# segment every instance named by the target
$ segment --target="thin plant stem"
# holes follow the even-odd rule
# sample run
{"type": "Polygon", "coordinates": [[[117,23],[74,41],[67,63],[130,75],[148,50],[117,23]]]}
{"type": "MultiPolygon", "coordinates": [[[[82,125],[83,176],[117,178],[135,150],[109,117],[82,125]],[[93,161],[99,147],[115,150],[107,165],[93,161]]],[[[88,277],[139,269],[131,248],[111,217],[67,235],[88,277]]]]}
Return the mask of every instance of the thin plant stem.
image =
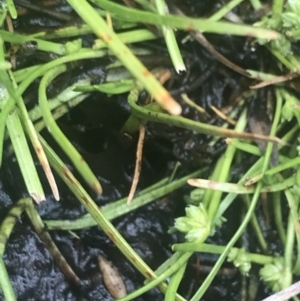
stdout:
{"type": "MultiPolygon", "coordinates": [[[[221,169],[224,162],[224,156],[221,156],[218,160],[216,164],[212,173],[209,178],[210,181],[219,179],[218,178],[219,172],[221,169]]],[[[211,200],[214,193],[215,192],[211,189],[206,189],[203,196],[202,201],[202,202],[206,209],[207,208],[209,207],[209,204],[211,200]]]]}
{"type": "MultiPolygon", "coordinates": [[[[120,33],[118,35],[119,38],[123,43],[130,44],[144,41],[157,39],[156,35],[150,31],[146,29],[138,29],[136,30],[132,30],[128,32],[120,33]]],[[[105,48],[108,46],[107,45],[103,40],[97,39],[93,45],[93,49],[100,49],[105,48]]]]}
{"type": "Polygon", "coordinates": [[[0,34],[1,38],[6,42],[9,42],[13,44],[24,44],[25,42],[29,42],[33,41],[36,42],[38,49],[39,50],[48,52],[52,52],[58,55],[66,55],[66,50],[64,45],[47,41],[44,41],[40,39],[32,38],[32,37],[19,34],[15,33],[11,33],[7,31],[3,30],[0,29],[0,34]]]}
{"type": "MultiPolygon", "coordinates": [[[[258,218],[257,220],[256,214],[253,214],[253,215],[250,222],[257,238],[259,244],[264,254],[269,254],[268,245],[264,237],[260,226],[259,225],[258,218]]],[[[247,210],[250,206],[250,202],[249,195],[243,195],[243,199],[246,205],[247,210]]]]}
{"type": "MultiPolygon", "coordinates": [[[[197,252],[213,254],[222,254],[226,248],[226,246],[219,246],[210,244],[202,243],[181,243],[179,244],[174,244],[172,247],[173,250],[179,252],[197,252]]],[[[274,258],[273,256],[264,255],[246,252],[246,256],[251,262],[256,263],[262,265],[268,264],[273,262],[274,258]]],[[[238,251],[241,249],[233,247],[231,251],[238,251]]]]}
{"type": "MultiPolygon", "coordinates": [[[[218,181],[223,181],[227,180],[230,169],[236,150],[237,149],[233,146],[229,145],[226,150],[223,156],[221,157],[224,157],[223,162],[223,163],[219,172],[218,179],[218,181]]],[[[215,191],[212,196],[208,209],[208,215],[210,220],[213,220],[219,205],[221,199],[222,193],[221,191],[215,191]]],[[[244,110],[239,119],[237,124],[235,128],[235,131],[239,132],[243,131],[246,125],[246,110],[244,110]]]]}
{"type": "Polygon", "coordinates": [[[193,253],[187,252],[186,252],[171,266],[165,271],[155,279],[149,282],[145,285],[139,289],[128,295],[123,298],[119,299],[119,301],[126,301],[133,300],[139,296],[153,288],[179,270],[182,265],[186,264],[187,261],[193,253]]]}
{"type": "MultiPolygon", "coordinates": [[[[284,267],[287,272],[288,270],[288,273],[292,273],[293,267],[293,259],[295,236],[295,227],[293,218],[291,213],[290,213],[288,218],[287,229],[286,241],[285,245],[284,254],[284,267]]],[[[291,285],[291,283],[288,283],[288,285],[291,285]]],[[[297,266],[296,268],[296,273],[297,271],[297,266]]],[[[287,285],[287,283],[283,283],[286,285],[287,285]]],[[[291,277],[290,282],[292,279],[291,277]]]]}
{"type": "MultiPolygon", "coordinates": [[[[298,215],[298,204],[290,190],[286,189],[285,192],[286,199],[287,199],[290,210],[291,217],[293,221],[293,229],[289,231],[293,231],[293,233],[296,233],[297,247],[297,256],[296,261],[293,272],[297,275],[299,275],[300,273],[300,257],[299,253],[300,247],[300,231],[297,229],[300,229],[300,225],[298,215]]],[[[282,178],[279,174],[278,177],[282,179],[282,178]]],[[[287,232],[287,236],[289,235],[287,232]]],[[[292,258],[289,259],[292,260],[292,258]]]]}
{"type": "MultiPolygon", "coordinates": [[[[191,177],[198,176],[203,173],[206,169],[201,169],[175,181],[171,183],[166,184],[168,178],[166,178],[150,187],[149,187],[142,191],[134,198],[129,207],[126,203],[127,201],[127,197],[121,199],[105,206],[102,209],[103,214],[107,220],[112,220],[128,213],[157,199],[165,195],[178,189],[186,184],[187,180],[191,177]],[[160,185],[157,188],[156,185],[160,185]],[[166,185],[163,185],[164,182],[166,185]]],[[[97,222],[94,220],[90,214],[87,214],[76,220],[45,220],[44,222],[49,230],[74,230],[83,229],[89,227],[96,226],[97,222]]]]}
{"type": "MultiPolygon", "coordinates": [[[[30,119],[25,105],[21,96],[16,99],[17,106],[18,104],[21,120],[23,125],[26,130],[38,159],[42,167],[45,174],[54,197],[56,200],[60,200],[58,188],[53,174],[45,154],[37,135],[36,131],[31,120],[30,119]]],[[[15,89],[18,87],[14,79],[13,75],[11,71],[9,71],[10,78],[15,89]]]]}
{"type": "MultiPolygon", "coordinates": [[[[250,206],[246,214],[244,219],[236,232],[229,242],[217,261],[209,274],[201,286],[193,296],[190,301],[197,301],[202,298],[202,297],[206,291],[216,275],[222,264],[225,260],[231,249],[237,241],[244,231],[252,216],[254,212],[256,205],[258,201],[262,186],[262,181],[259,181],[255,189],[254,194],[252,198],[250,206]]],[[[279,104],[277,103],[275,114],[270,133],[270,135],[275,135],[277,126],[279,122],[281,111],[281,104],[279,99],[279,104]]],[[[265,155],[262,162],[262,174],[267,170],[269,163],[272,151],[272,143],[268,143],[265,155]]]]}
{"type": "Polygon", "coordinates": [[[251,218],[257,203],[259,197],[261,185],[260,181],[256,187],[256,189],[254,195],[252,199],[251,204],[245,217],[238,229],[227,245],[215,264],[208,276],[206,278],[201,286],[190,300],[191,301],[197,301],[201,299],[204,294],[207,290],[220,268],[223,263],[228,255],[231,249],[242,234],[247,225],[251,218]]]}
{"type": "MultiPolygon", "coordinates": [[[[155,279],[158,277],[156,275],[132,248],[126,241],[112,224],[105,217],[102,212],[73,175],[70,171],[44,140],[40,137],[47,155],[50,163],[57,172],[62,178],[66,185],[70,188],[81,203],[91,215],[97,223],[102,229],[110,239],[119,249],[132,264],[148,279],[155,279]]],[[[166,290],[166,285],[162,285],[164,284],[158,286],[164,293],[166,290]]],[[[185,301],[181,296],[177,295],[176,300],[179,301],[185,301]]]]}
{"type": "MultiPolygon", "coordinates": [[[[86,59],[97,58],[101,57],[105,55],[105,51],[100,51],[88,50],[90,51],[85,51],[78,53],[69,55],[55,60],[43,65],[39,68],[34,71],[30,74],[28,76],[18,87],[15,91],[15,97],[16,99],[21,96],[31,83],[37,78],[41,76],[49,70],[57,66],[65,63],[82,59],[86,59]]],[[[2,133],[4,133],[6,119],[9,114],[13,109],[15,105],[15,99],[11,96],[8,101],[2,109],[0,113],[0,138],[2,133]]],[[[2,152],[2,145],[1,145],[0,152],[2,152]]],[[[1,143],[1,138],[0,142],[1,143]]]]}
{"type": "Polygon", "coordinates": [[[286,234],[283,226],[282,213],[282,208],[280,194],[279,192],[274,192],[273,195],[272,199],[272,204],[274,215],[274,219],[277,230],[281,241],[284,246],[286,243],[286,234]]]}
{"type": "Polygon", "coordinates": [[[262,5],[259,0],[250,0],[250,2],[252,6],[255,10],[259,10],[262,6],[262,5]]]}
{"type": "MultiPolygon", "coordinates": [[[[168,51],[174,67],[177,73],[179,73],[183,71],[187,71],[181,55],[176,39],[175,34],[172,28],[166,26],[162,26],[162,30],[165,40],[168,51]]],[[[155,0],[155,3],[157,11],[160,15],[167,15],[168,13],[167,9],[168,7],[164,0],[155,0]]]]}
{"type": "MultiPolygon", "coordinates": [[[[138,106],[133,99],[127,98],[130,105],[133,115],[146,121],[152,121],[177,126],[181,128],[189,129],[198,132],[205,134],[222,137],[228,137],[244,139],[255,140],[270,141],[279,143],[282,141],[276,137],[272,136],[266,136],[257,134],[253,134],[226,129],[215,126],[212,125],[194,121],[180,116],[173,116],[157,111],[147,109],[143,107],[138,106]]],[[[150,107],[153,109],[153,106],[150,107]]]]}
{"type": "Polygon", "coordinates": [[[124,20],[148,23],[156,25],[164,25],[189,31],[197,30],[221,34],[246,35],[250,35],[253,37],[271,39],[275,39],[279,38],[280,34],[270,30],[244,25],[233,24],[229,22],[218,22],[197,18],[182,17],[169,15],[163,16],[150,12],[141,11],[120,5],[111,1],[103,0],[92,0],[92,2],[104,9],[105,9],[116,15],[120,19],[124,20]]]}
{"type": "Polygon", "coordinates": [[[67,68],[65,65],[61,65],[47,72],[42,79],[39,86],[39,102],[43,117],[49,131],[53,137],[60,146],[68,156],[80,174],[89,186],[98,194],[102,194],[102,188],[98,180],[82,157],[75,148],[72,144],[65,136],[56,123],[53,117],[49,108],[48,103],[46,92],[47,87],[55,77],[67,70],[67,68]]]}
{"type": "MultiPolygon", "coordinates": [[[[213,222],[213,224],[221,218],[221,217],[234,200],[237,196],[237,194],[231,193],[229,193],[221,203],[219,207],[213,222]]],[[[262,157],[258,159],[258,160],[245,174],[238,183],[239,184],[243,184],[246,180],[246,179],[251,177],[258,173],[263,175],[261,172],[261,166],[263,159],[262,157]]],[[[282,139],[284,141],[289,141],[295,134],[298,130],[298,126],[294,126],[282,139]]],[[[282,146],[283,145],[279,145],[279,150],[282,146]]],[[[266,171],[264,174],[268,173],[266,171]]]]}
{"type": "Polygon", "coordinates": [[[174,301],[176,296],[176,292],[177,292],[179,286],[185,272],[187,264],[187,260],[177,271],[177,272],[173,274],[169,283],[168,286],[165,296],[165,301],[174,301]]]}
{"type": "Polygon", "coordinates": [[[208,20],[213,21],[217,21],[224,17],[227,14],[234,8],[242,2],[245,0],[231,0],[231,1],[222,6],[222,8],[220,9],[210,17],[209,16],[208,20]]]}
{"type": "Polygon", "coordinates": [[[14,292],[9,276],[7,272],[5,264],[3,259],[1,255],[0,257],[0,287],[1,287],[6,301],[17,301],[17,299],[14,292]]]}
{"type": "Polygon", "coordinates": [[[97,13],[93,7],[85,0],[68,0],[68,2],[87,24],[92,28],[94,33],[102,40],[106,43],[108,48],[112,51],[123,64],[142,84],[145,88],[155,99],[160,105],[173,115],[179,115],[181,112],[181,107],[172,97],[168,91],[164,88],[150,71],[140,62],[126,45],[118,38],[117,34],[113,32],[102,18],[97,13]]]}
{"type": "Polygon", "coordinates": [[[283,6],[285,1],[283,0],[273,0],[272,3],[272,16],[277,17],[281,17],[281,15],[283,11],[283,6]]]}
{"type": "MultiPolygon", "coordinates": [[[[255,188],[252,186],[247,185],[247,186],[225,182],[218,182],[210,180],[200,179],[188,179],[188,183],[192,186],[205,189],[210,189],[214,191],[231,193],[242,194],[249,194],[254,192],[255,188]]],[[[272,192],[281,191],[293,186],[296,182],[296,177],[294,174],[293,176],[274,184],[263,186],[261,192],[272,192]]],[[[212,195],[212,199],[216,198],[216,195],[212,195]]]]}
{"type": "Polygon", "coordinates": [[[299,74],[300,74],[300,68],[297,68],[297,65],[295,65],[288,60],[283,54],[276,50],[272,48],[267,46],[267,48],[278,60],[290,70],[299,74]]]}
{"type": "Polygon", "coordinates": [[[68,263],[55,244],[52,239],[42,220],[40,216],[36,210],[31,199],[27,198],[28,199],[22,199],[18,202],[26,206],[25,208],[26,212],[34,227],[37,233],[45,244],[49,252],[52,256],[56,264],[60,269],[68,280],[74,285],[80,285],[80,280],[68,263]]]}

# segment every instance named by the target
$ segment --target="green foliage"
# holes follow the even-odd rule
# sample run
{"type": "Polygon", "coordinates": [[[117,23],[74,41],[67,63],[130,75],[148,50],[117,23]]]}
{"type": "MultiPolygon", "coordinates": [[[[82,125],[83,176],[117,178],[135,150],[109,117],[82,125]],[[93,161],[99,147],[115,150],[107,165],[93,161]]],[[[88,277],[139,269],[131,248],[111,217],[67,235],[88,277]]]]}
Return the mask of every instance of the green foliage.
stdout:
{"type": "Polygon", "coordinates": [[[276,292],[281,290],[287,287],[291,284],[292,276],[292,274],[290,270],[286,268],[284,262],[283,258],[279,257],[281,258],[275,258],[273,263],[269,264],[266,264],[262,269],[261,268],[259,273],[263,280],[272,290],[276,292]]]}
{"type": "Polygon", "coordinates": [[[210,222],[206,211],[201,202],[198,207],[191,205],[185,208],[186,216],[175,219],[175,228],[181,232],[186,233],[185,237],[188,242],[203,242],[208,236],[210,232],[211,227],[210,226],[210,222]]]}
{"type": "Polygon", "coordinates": [[[251,262],[249,256],[246,252],[244,248],[239,249],[233,248],[230,252],[228,256],[228,261],[233,263],[235,267],[239,268],[240,272],[244,275],[248,275],[249,272],[251,268],[251,262]]]}

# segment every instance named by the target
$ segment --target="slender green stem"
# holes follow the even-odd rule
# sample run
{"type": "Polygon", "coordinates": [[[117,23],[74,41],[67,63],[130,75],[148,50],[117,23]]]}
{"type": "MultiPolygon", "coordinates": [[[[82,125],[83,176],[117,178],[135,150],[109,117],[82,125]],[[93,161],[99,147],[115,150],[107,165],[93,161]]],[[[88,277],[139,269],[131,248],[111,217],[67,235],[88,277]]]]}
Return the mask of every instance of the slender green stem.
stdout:
{"type": "Polygon", "coordinates": [[[123,64],[139,81],[145,88],[155,99],[160,105],[173,115],[179,115],[181,112],[181,107],[173,98],[170,94],[160,83],[155,77],[135,56],[131,51],[118,37],[118,36],[97,13],[95,9],[85,0],[68,0],[68,2],[80,16],[93,30],[93,31],[107,46],[118,58],[123,64]]]}
{"type": "MultiPolygon", "coordinates": [[[[168,51],[174,67],[178,74],[182,71],[186,71],[186,68],[181,55],[176,39],[175,34],[172,28],[166,26],[162,26],[162,30],[165,40],[168,51]]],[[[156,8],[158,13],[163,16],[168,14],[167,10],[166,12],[167,5],[164,0],[155,0],[155,2],[156,8]]]]}
{"type": "MultiPolygon", "coordinates": [[[[260,246],[264,254],[268,254],[269,252],[267,243],[263,235],[262,231],[255,213],[254,213],[252,217],[250,222],[254,231],[260,246]]],[[[244,195],[243,198],[244,201],[247,209],[250,207],[250,200],[248,195],[244,195]]]]}
{"type": "Polygon", "coordinates": [[[45,244],[49,252],[52,256],[56,264],[60,269],[68,280],[75,285],[80,285],[80,280],[73,270],[69,265],[66,260],[57,247],[53,241],[40,216],[35,208],[31,199],[27,198],[28,199],[21,199],[19,202],[23,203],[26,207],[25,208],[26,212],[34,227],[37,233],[45,244]]]}
{"type": "Polygon", "coordinates": [[[210,285],[217,273],[223,263],[228,255],[231,249],[237,241],[242,234],[247,225],[251,218],[256,206],[259,197],[260,191],[262,185],[260,181],[257,186],[248,211],[244,219],[236,232],[227,245],[217,261],[209,274],[206,278],[201,286],[197,291],[190,301],[196,301],[200,300],[210,285]]]}
{"type": "Polygon", "coordinates": [[[250,0],[251,3],[254,9],[257,10],[261,8],[262,6],[262,5],[259,0],[250,0]]]}
{"type": "MultiPolygon", "coordinates": [[[[291,217],[293,221],[293,233],[296,233],[297,247],[297,257],[296,262],[294,268],[294,272],[297,276],[298,275],[300,274],[300,256],[299,252],[300,248],[300,224],[298,216],[298,201],[296,201],[292,193],[287,189],[285,192],[286,199],[287,199],[290,210],[291,217]]],[[[289,235],[288,233],[287,236],[289,235]]]]}
{"type": "Polygon", "coordinates": [[[294,72],[296,72],[300,74],[300,68],[297,68],[297,65],[292,64],[285,56],[278,51],[273,49],[274,48],[268,47],[267,47],[272,54],[284,65],[290,70],[294,72]]]}
{"type": "MultiPolygon", "coordinates": [[[[220,204],[220,205],[216,214],[213,221],[213,224],[220,220],[220,219],[224,213],[235,199],[238,195],[234,193],[229,193],[220,204]]],[[[251,167],[245,174],[238,183],[239,184],[243,184],[243,183],[247,178],[251,176],[251,174],[255,173],[261,170],[261,166],[262,164],[263,158],[260,158],[256,163],[251,166],[251,167]]]]}
{"type": "Polygon", "coordinates": [[[45,41],[28,36],[23,35],[15,33],[11,33],[7,31],[3,30],[0,30],[0,35],[2,39],[6,42],[9,42],[15,44],[24,44],[24,43],[33,41],[36,42],[38,49],[39,50],[48,52],[52,52],[59,55],[64,55],[66,54],[66,50],[64,45],[47,41],[45,41]]]}
{"type": "MultiPolygon", "coordinates": [[[[49,105],[51,110],[51,105],[53,105],[56,107],[54,110],[52,108],[52,115],[55,120],[59,119],[61,117],[70,111],[71,108],[73,108],[79,104],[91,95],[87,93],[85,94],[79,95],[69,100],[67,104],[63,104],[57,107],[53,104],[50,101],[49,105]]],[[[44,129],[46,125],[43,119],[42,119],[37,122],[35,122],[34,126],[37,132],[39,132],[43,129],[44,129]]],[[[37,107],[38,109],[40,108],[38,107],[37,107]]],[[[34,119],[35,118],[31,119],[34,120],[34,119]]]]}
{"type": "Polygon", "coordinates": [[[277,137],[271,136],[266,136],[257,134],[253,134],[226,129],[215,126],[212,125],[194,121],[180,116],[173,116],[163,113],[159,111],[154,111],[154,106],[151,106],[151,110],[141,107],[136,104],[134,100],[128,99],[132,112],[132,114],[146,121],[152,121],[176,126],[187,129],[193,130],[204,134],[222,137],[227,137],[245,139],[252,140],[256,139],[264,141],[282,142],[277,137]]]}
{"type": "MultiPolygon", "coordinates": [[[[250,206],[246,214],[244,219],[236,232],[227,245],[209,274],[201,286],[195,294],[190,301],[197,301],[202,298],[203,295],[206,291],[216,275],[222,264],[226,258],[232,248],[242,234],[247,225],[251,219],[258,201],[262,186],[262,181],[259,181],[255,189],[250,206]]],[[[275,135],[277,126],[279,122],[281,111],[281,101],[277,99],[278,100],[276,108],[275,114],[270,133],[270,135],[275,135]]],[[[272,143],[268,143],[265,155],[262,162],[262,174],[266,171],[269,164],[270,159],[272,151],[272,143]]]]}
{"type": "Polygon", "coordinates": [[[19,83],[25,80],[31,73],[35,71],[43,65],[36,65],[22,69],[20,69],[18,70],[13,72],[13,75],[16,82],[19,83]]]}
{"type": "MultiPolygon", "coordinates": [[[[182,252],[176,252],[170,257],[162,264],[155,270],[155,272],[157,275],[161,275],[164,272],[170,267],[175,264],[182,255],[182,252]]],[[[146,280],[145,283],[148,283],[149,281],[150,280],[146,280]]]]}
{"type": "MultiPolygon", "coordinates": [[[[282,163],[278,165],[277,166],[267,170],[265,173],[265,175],[270,175],[270,176],[278,173],[282,171],[290,168],[294,168],[297,169],[299,164],[300,164],[300,157],[295,157],[297,158],[286,158],[285,162],[282,163]]],[[[261,175],[257,175],[256,177],[259,176],[261,175]]]]}
{"type": "MultiPolygon", "coordinates": [[[[138,29],[136,30],[131,30],[130,32],[120,33],[118,35],[119,39],[124,43],[129,44],[150,40],[157,39],[156,35],[150,31],[145,29],[138,29]]],[[[100,49],[105,48],[108,46],[107,45],[103,40],[97,39],[93,45],[93,49],[100,49]]]]}
{"type": "MultiPolygon", "coordinates": [[[[33,81],[37,78],[41,76],[49,70],[59,65],[69,62],[84,59],[98,58],[104,56],[106,52],[100,51],[88,50],[86,51],[82,51],[78,53],[69,55],[55,60],[43,65],[39,68],[34,71],[30,74],[28,76],[18,87],[15,91],[16,98],[20,97],[23,93],[33,81]]],[[[0,113],[0,136],[4,131],[6,119],[8,115],[13,109],[15,105],[15,101],[11,94],[10,98],[0,113]]],[[[2,147],[0,149],[2,152],[2,147]]],[[[1,139],[0,142],[1,144],[1,139]]]]}
{"type": "Polygon", "coordinates": [[[0,257],[2,257],[4,253],[6,244],[17,221],[19,216],[22,214],[25,209],[26,205],[22,202],[19,201],[9,212],[3,221],[0,227],[1,231],[0,232],[0,257]]]}
{"type": "Polygon", "coordinates": [[[280,194],[279,192],[275,192],[273,195],[272,205],[274,214],[274,219],[277,229],[279,236],[283,245],[286,245],[286,234],[283,226],[282,213],[282,208],[280,194]]]}
{"type": "Polygon", "coordinates": [[[210,17],[209,16],[208,20],[213,21],[217,21],[224,17],[227,14],[234,8],[242,2],[245,0],[232,0],[226,4],[222,6],[222,8],[215,13],[210,17]]]}
{"type": "MultiPolygon", "coordinates": [[[[227,246],[219,246],[210,244],[200,243],[181,243],[179,244],[174,244],[172,247],[173,250],[179,252],[197,252],[215,254],[221,254],[223,253],[227,246]]],[[[274,258],[275,257],[258,254],[252,253],[246,253],[247,258],[249,258],[249,261],[259,264],[263,265],[268,264],[273,262],[274,258]]],[[[237,251],[240,249],[238,248],[233,248],[231,249],[237,251]]]]}
{"type": "MultiPolygon", "coordinates": [[[[112,241],[132,264],[148,279],[155,279],[157,276],[147,265],[126,241],[116,229],[105,217],[102,212],[73,175],[70,171],[44,140],[40,137],[47,155],[50,163],[70,189],[72,190],[75,195],[82,204],[95,220],[97,223],[112,241]]],[[[166,285],[159,285],[159,287],[162,291],[166,291],[166,285]]],[[[176,299],[178,301],[185,301],[182,297],[178,295],[176,299]]]]}
{"type": "Polygon", "coordinates": [[[187,264],[187,260],[177,271],[177,272],[173,274],[169,283],[165,296],[165,301],[174,301],[175,299],[177,290],[185,272],[187,264]]]}
{"type": "Polygon", "coordinates": [[[134,299],[158,285],[158,284],[162,282],[177,271],[179,270],[182,265],[186,264],[187,261],[193,253],[187,252],[186,252],[170,267],[159,276],[155,279],[151,281],[139,289],[130,294],[123,298],[119,299],[119,301],[127,301],[132,300],[134,299]]]}
{"type": "MultiPolygon", "coordinates": [[[[225,157],[223,156],[221,156],[218,160],[216,164],[212,173],[209,178],[210,181],[219,179],[218,178],[219,172],[221,169],[224,162],[225,157]]],[[[202,201],[202,202],[205,207],[205,208],[209,208],[210,201],[212,200],[212,195],[213,197],[214,191],[211,189],[206,189],[203,196],[202,201]]]]}
{"type": "MultiPolygon", "coordinates": [[[[222,157],[224,157],[223,162],[223,163],[220,170],[219,169],[218,181],[226,181],[228,177],[230,169],[236,150],[235,146],[229,145],[226,150],[226,151],[222,157]]],[[[212,196],[208,209],[208,215],[210,220],[212,221],[214,217],[219,206],[222,194],[222,192],[220,191],[215,191],[212,196]]],[[[244,110],[240,117],[238,122],[235,128],[235,130],[239,132],[243,131],[246,125],[246,110],[244,110]]]]}
{"type": "Polygon", "coordinates": [[[157,25],[164,25],[189,31],[196,30],[204,31],[214,33],[223,34],[246,35],[250,35],[258,38],[275,39],[279,38],[279,34],[273,31],[260,28],[257,28],[250,26],[234,24],[227,22],[218,22],[197,18],[193,18],[174,16],[170,15],[162,16],[154,13],[142,11],[123,6],[107,0],[92,0],[92,2],[104,9],[109,11],[119,18],[124,20],[142,22],[157,25]]]}
{"type": "MultiPolygon", "coordinates": [[[[134,210],[151,202],[185,185],[188,179],[195,176],[199,176],[206,169],[201,169],[184,177],[166,185],[161,185],[169,179],[167,178],[159,182],[161,186],[155,188],[156,184],[142,191],[134,198],[129,207],[127,204],[127,197],[121,199],[117,201],[107,205],[101,210],[103,214],[107,220],[112,220],[134,210]]],[[[92,218],[90,214],[87,214],[76,220],[52,220],[44,221],[47,226],[49,230],[61,229],[66,230],[71,230],[82,229],[88,227],[96,226],[97,222],[92,218]]]]}
{"type": "MultiPolygon", "coordinates": [[[[234,193],[239,194],[246,194],[253,193],[255,189],[253,186],[246,186],[238,184],[233,184],[226,182],[218,182],[209,180],[201,179],[191,179],[187,182],[191,185],[200,188],[213,190],[213,191],[234,193]]],[[[277,183],[271,184],[272,185],[263,186],[261,192],[273,192],[285,190],[289,187],[293,186],[296,182],[296,176],[294,175],[290,177],[277,183]]],[[[212,200],[216,198],[215,193],[212,197],[212,200]]]]}
{"type": "Polygon", "coordinates": [[[3,259],[1,255],[0,257],[0,287],[1,287],[6,301],[17,301],[9,276],[7,272],[5,264],[3,259]]]}
{"type": "Polygon", "coordinates": [[[230,145],[232,145],[238,149],[245,152],[256,156],[260,156],[262,155],[261,152],[258,147],[249,143],[234,139],[233,139],[226,142],[230,145]]]}
{"type": "MultiPolygon", "coordinates": [[[[293,218],[291,213],[290,213],[288,218],[287,231],[285,247],[284,253],[284,257],[285,267],[288,271],[292,271],[293,267],[293,254],[295,238],[295,226],[293,218]]],[[[297,272],[297,267],[295,267],[296,269],[296,274],[297,272]]],[[[289,286],[291,284],[290,282],[289,286]]]]}
{"type": "Polygon", "coordinates": [[[281,16],[283,9],[284,4],[284,0],[272,0],[272,16],[275,17],[281,18],[281,16]]]}
{"type": "Polygon", "coordinates": [[[49,108],[48,103],[46,92],[47,87],[55,77],[67,70],[67,68],[65,65],[61,65],[47,72],[42,79],[39,86],[39,102],[43,117],[49,131],[53,137],[60,146],[68,156],[78,171],[89,186],[98,194],[102,194],[102,188],[98,180],[82,157],[75,148],[72,144],[65,136],[56,123],[53,117],[49,108]]]}

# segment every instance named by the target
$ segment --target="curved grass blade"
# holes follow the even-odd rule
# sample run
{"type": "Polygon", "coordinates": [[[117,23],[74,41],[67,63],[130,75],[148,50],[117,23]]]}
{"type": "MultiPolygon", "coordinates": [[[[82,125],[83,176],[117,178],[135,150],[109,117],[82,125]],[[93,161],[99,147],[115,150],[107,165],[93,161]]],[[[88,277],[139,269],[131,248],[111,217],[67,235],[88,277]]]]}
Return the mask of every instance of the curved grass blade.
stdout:
{"type": "Polygon", "coordinates": [[[204,19],[196,18],[172,16],[172,15],[161,16],[157,14],[126,7],[108,0],[90,0],[100,7],[107,10],[117,17],[123,20],[133,21],[153,24],[156,25],[164,25],[188,31],[198,30],[212,33],[248,36],[265,39],[278,39],[281,35],[275,31],[251,26],[234,24],[227,22],[217,22],[204,19]]]}
{"type": "Polygon", "coordinates": [[[65,65],[61,65],[47,72],[42,79],[39,86],[39,99],[40,107],[42,111],[43,117],[49,131],[53,137],[60,146],[69,157],[73,164],[89,186],[98,194],[102,194],[102,188],[98,180],[82,157],[71,143],[65,136],[59,128],[56,123],[53,117],[49,108],[46,92],[47,87],[52,80],[57,76],[67,70],[67,68],[65,65]]]}
{"type": "Polygon", "coordinates": [[[33,41],[36,42],[38,51],[39,50],[48,52],[52,52],[59,55],[65,55],[66,53],[66,49],[64,45],[62,44],[46,41],[45,41],[28,36],[23,35],[15,33],[11,33],[4,30],[0,30],[0,36],[5,42],[9,42],[13,44],[24,44],[25,42],[29,42],[33,41]]]}
{"type": "MultiPolygon", "coordinates": [[[[205,134],[222,137],[228,137],[244,139],[251,140],[258,140],[282,143],[282,142],[279,138],[270,136],[266,136],[258,134],[247,133],[243,132],[238,132],[233,130],[222,128],[208,124],[203,123],[194,121],[180,116],[173,116],[163,113],[162,113],[160,109],[156,107],[156,111],[147,109],[147,106],[145,107],[138,106],[135,102],[133,98],[128,97],[128,101],[131,107],[132,114],[146,121],[151,121],[163,123],[176,126],[183,128],[193,130],[205,134]]],[[[152,103],[151,105],[151,109],[155,109],[152,103]]]]}

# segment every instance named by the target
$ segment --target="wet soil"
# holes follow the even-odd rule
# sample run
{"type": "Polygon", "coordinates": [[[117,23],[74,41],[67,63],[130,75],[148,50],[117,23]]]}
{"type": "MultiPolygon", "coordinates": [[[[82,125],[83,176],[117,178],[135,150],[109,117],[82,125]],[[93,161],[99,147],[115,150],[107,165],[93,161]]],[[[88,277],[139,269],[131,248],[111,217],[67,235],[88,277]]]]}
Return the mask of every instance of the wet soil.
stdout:
{"type": "MultiPolygon", "coordinates": [[[[128,292],[132,292],[143,284],[144,279],[130,264],[98,226],[74,232],[78,238],[65,231],[51,231],[52,237],[69,264],[80,278],[90,280],[90,285],[76,287],[66,281],[63,274],[57,267],[45,246],[33,229],[27,217],[23,214],[18,221],[6,246],[4,260],[17,297],[18,301],[113,300],[103,283],[97,265],[97,255],[101,254],[114,264],[124,279],[128,292]]],[[[128,195],[134,170],[137,136],[133,135],[130,141],[120,140],[120,130],[130,114],[126,95],[109,97],[99,92],[92,94],[89,98],[58,121],[60,127],[82,154],[102,183],[104,194],[100,197],[94,197],[98,205],[102,206],[128,195]]],[[[166,125],[148,123],[147,129],[139,190],[152,184],[171,173],[175,162],[179,161],[181,165],[177,178],[205,165],[212,166],[218,156],[225,148],[224,140],[220,140],[213,148],[207,144],[211,137],[166,125]]],[[[183,242],[183,236],[178,234],[168,234],[168,230],[174,223],[174,218],[183,215],[185,204],[183,199],[189,192],[191,188],[184,188],[112,222],[122,235],[151,268],[155,269],[172,255],[171,245],[177,242],[183,242]]],[[[185,74],[175,77],[174,83],[169,88],[179,101],[178,90],[190,85],[205,72],[210,72],[201,84],[188,91],[188,96],[211,113],[209,106],[213,105],[220,108],[230,105],[234,99],[244,91],[246,85],[241,76],[218,63],[208,52],[195,42],[188,42],[182,48],[189,70],[189,77],[185,74]]],[[[249,48],[247,39],[242,38],[207,34],[206,36],[218,51],[244,68],[259,69],[260,63],[266,55],[262,47],[249,48]]],[[[0,220],[3,220],[8,211],[19,198],[26,195],[24,185],[14,156],[6,154],[3,166],[0,172],[0,220]]],[[[62,201],[56,202],[45,184],[48,199],[36,207],[42,219],[74,219],[86,213],[83,206],[79,203],[62,181],[56,176],[62,201]]],[[[227,262],[202,300],[240,300],[241,282],[241,274],[227,262]]],[[[179,291],[187,300],[196,291],[203,281],[216,260],[216,256],[204,254],[196,254],[191,259],[179,291]]],[[[54,83],[48,95],[55,95],[63,88],[60,83],[68,84],[87,75],[95,74],[100,82],[105,76],[105,66],[110,62],[111,58],[98,61],[80,62],[78,66],[71,66],[68,76],[54,83]]],[[[28,33],[65,26],[67,22],[29,10],[27,14],[18,18],[14,23],[17,32],[28,33]]],[[[236,217],[241,211],[239,206],[234,206],[226,213],[228,222],[224,230],[218,232],[209,241],[225,245],[229,240],[240,222],[236,217]]],[[[194,16],[207,16],[219,7],[220,1],[188,1],[179,1],[183,10],[194,16]]],[[[146,301],[163,300],[163,295],[156,288],[134,300],[146,301]]],[[[45,58],[36,55],[18,58],[18,68],[22,68],[45,58]]],[[[196,120],[206,119],[198,112],[182,102],[184,116],[196,120]]],[[[160,42],[142,44],[156,50],[156,56],[164,58],[166,54],[164,43],[160,42]]],[[[25,97],[31,107],[35,104],[37,93],[35,82],[26,92],[25,97]]],[[[76,18],[76,15],[63,0],[55,9],[76,18]]],[[[47,132],[43,130],[42,134],[64,160],[68,161],[47,132]]],[[[233,167],[237,177],[246,170],[248,166],[237,166],[233,167]]],[[[255,242],[250,230],[246,238],[249,245],[255,242]]],[[[221,124],[221,120],[215,117],[205,121],[216,124],[221,124]]],[[[93,36],[85,36],[84,45],[90,45],[93,36]]],[[[257,300],[265,294],[265,288],[261,285],[257,300]]],[[[42,1],[30,1],[38,5],[42,1]]],[[[0,300],[4,300],[1,291],[0,300]]],[[[250,165],[252,159],[247,159],[250,165]]]]}

